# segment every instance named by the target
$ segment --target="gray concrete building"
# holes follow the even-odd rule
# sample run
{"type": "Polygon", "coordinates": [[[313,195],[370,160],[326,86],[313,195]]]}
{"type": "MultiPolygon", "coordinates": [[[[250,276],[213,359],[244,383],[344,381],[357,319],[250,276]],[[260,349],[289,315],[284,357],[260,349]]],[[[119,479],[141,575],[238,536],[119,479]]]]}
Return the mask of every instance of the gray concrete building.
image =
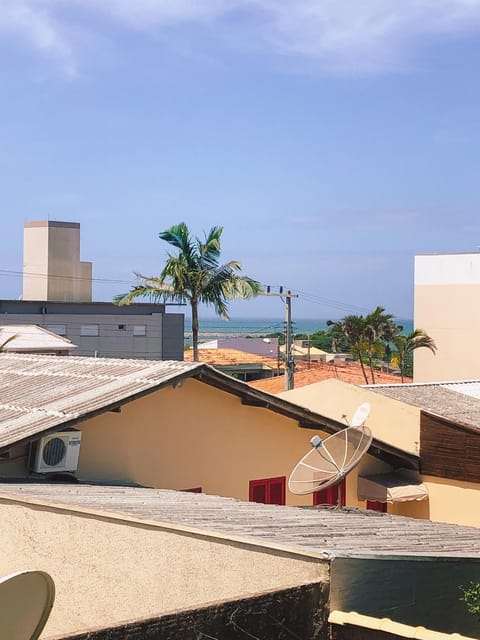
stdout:
{"type": "Polygon", "coordinates": [[[21,300],[0,300],[0,325],[36,325],[72,341],[77,347],[74,355],[121,358],[176,360],[183,360],[184,340],[184,313],[166,313],[166,304],[140,303],[120,307],[110,302],[92,302],[92,263],[80,260],[80,223],[47,220],[24,222],[23,295],[21,300]]]}
{"type": "Polygon", "coordinates": [[[171,360],[183,360],[184,334],[184,315],[180,313],[166,313],[164,304],[140,303],[120,307],[108,302],[93,302],[89,303],[67,302],[0,300],[0,324],[5,325],[32,324],[37,325],[72,341],[77,347],[74,355],[122,358],[137,358],[171,360]]]}

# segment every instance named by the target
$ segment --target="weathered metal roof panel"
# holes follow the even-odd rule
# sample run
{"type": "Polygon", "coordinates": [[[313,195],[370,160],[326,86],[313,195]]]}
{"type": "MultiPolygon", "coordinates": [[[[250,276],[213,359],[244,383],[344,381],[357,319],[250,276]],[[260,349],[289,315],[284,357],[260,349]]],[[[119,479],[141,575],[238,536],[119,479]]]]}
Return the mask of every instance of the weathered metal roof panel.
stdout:
{"type": "Polygon", "coordinates": [[[177,361],[159,361],[47,356],[16,354],[0,354],[0,448],[26,439],[38,433],[89,415],[172,381],[181,376],[194,372],[202,365],[177,361]]]}
{"type": "Polygon", "coordinates": [[[464,557],[480,559],[480,532],[479,528],[434,522],[355,509],[328,509],[289,507],[260,504],[211,495],[127,486],[73,485],[42,483],[6,484],[0,484],[0,498],[40,501],[49,504],[61,504],[71,507],[146,520],[185,526],[226,536],[237,536],[306,552],[337,555],[364,556],[411,556],[433,558],[464,557]]]}

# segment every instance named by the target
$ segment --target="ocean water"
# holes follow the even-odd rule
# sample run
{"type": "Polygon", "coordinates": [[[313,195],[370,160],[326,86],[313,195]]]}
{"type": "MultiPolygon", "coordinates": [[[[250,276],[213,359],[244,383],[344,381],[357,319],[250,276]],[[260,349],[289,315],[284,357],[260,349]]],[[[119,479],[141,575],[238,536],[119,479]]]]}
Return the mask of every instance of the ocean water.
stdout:
{"type": "MultiPolygon", "coordinates": [[[[248,335],[254,337],[276,332],[284,332],[285,321],[281,318],[232,318],[227,321],[217,318],[202,318],[200,315],[199,324],[200,340],[214,339],[218,337],[237,336],[244,336],[248,335]]],[[[314,319],[296,318],[292,320],[292,329],[293,333],[303,333],[310,334],[321,329],[327,329],[327,319],[314,319]]],[[[396,322],[403,326],[403,332],[407,333],[413,330],[413,321],[410,319],[397,319],[396,322]]],[[[185,317],[185,332],[186,336],[191,336],[191,320],[185,317]]]]}

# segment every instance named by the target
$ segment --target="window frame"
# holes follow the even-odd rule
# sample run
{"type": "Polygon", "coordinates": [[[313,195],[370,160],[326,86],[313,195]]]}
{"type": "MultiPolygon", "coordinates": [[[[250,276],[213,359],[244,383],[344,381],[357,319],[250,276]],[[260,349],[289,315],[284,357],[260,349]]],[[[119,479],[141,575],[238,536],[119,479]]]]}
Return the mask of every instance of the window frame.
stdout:
{"type": "Polygon", "coordinates": [[[99,337],[100,333],[100,329],[99,324],[83,324],[85,325],[80,325],[80,337],[99,337]],[[91,329],[95,328],[96,329],[96,333],[92,333],[86,332],[84,331],[88,328],[91,329]]]}
{"type": "MultiPolygon", "coordinates": [[[[263,504],[278,504],[281,506],[285,506],[286,502],[286,476],[277,477],[258,479],[249,481],[249,502],[256,502],[253,498],[255,488],[259,486],[265,487],[265,501],[263,504]],[[281,497],[281,502],[279,503],[270,501],[271,485],[280,483],[281,497]]],[[[258,503],[262,504],[262,502],[258,503]]]]}

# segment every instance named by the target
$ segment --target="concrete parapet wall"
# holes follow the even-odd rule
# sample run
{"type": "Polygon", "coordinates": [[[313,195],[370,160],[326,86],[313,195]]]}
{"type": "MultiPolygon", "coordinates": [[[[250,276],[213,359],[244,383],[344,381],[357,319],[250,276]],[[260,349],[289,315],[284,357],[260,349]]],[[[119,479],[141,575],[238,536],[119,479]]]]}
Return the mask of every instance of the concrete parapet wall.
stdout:
{"type": "Polygon", "coordinates": [[[78,508],[68,509],[1,498],[0,503],[0,531],[2,542],[2,553],[0,557],[0,576],[26,569],[44,570],[51,575],[56,585],[56,601],[42,638],[79,633],[95,627],[113,627],[126,621],[151,618],[189,606],[195,608],[217,601],[235,599],[315,581],[324,582],[328,580],[329,570],[328,561],[245,541],[204,533],[187,528],[139,521],[130,517],[101,515],[78,508]]]}

